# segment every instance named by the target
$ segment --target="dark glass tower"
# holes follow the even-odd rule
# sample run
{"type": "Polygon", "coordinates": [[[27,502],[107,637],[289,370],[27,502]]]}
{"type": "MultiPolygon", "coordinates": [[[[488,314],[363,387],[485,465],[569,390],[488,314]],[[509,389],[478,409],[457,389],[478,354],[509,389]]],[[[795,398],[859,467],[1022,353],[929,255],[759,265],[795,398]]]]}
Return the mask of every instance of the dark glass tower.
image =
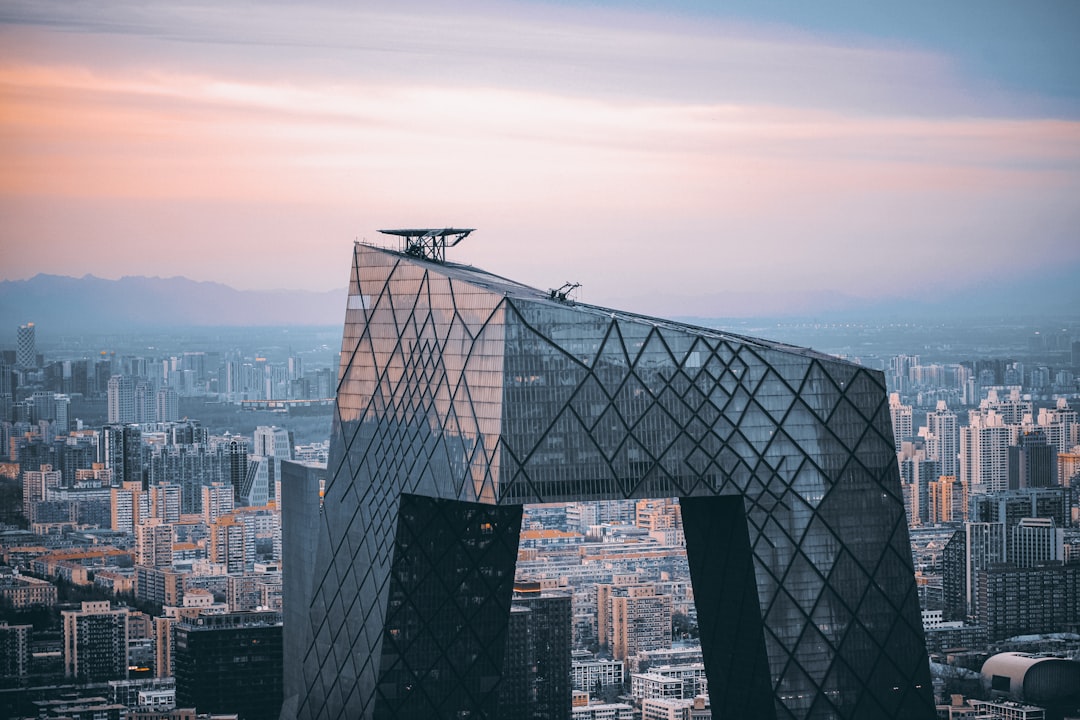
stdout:
{"type": "Polygon", "coordinates": [[[176,624],[173,649],[175,661],[177,702],[183,707],[195,707],[199,712],[222,713],[236,713],[241,720],[258,720],[278,717],[282,705],[283,641],[281,615],[275,612],[240,612],[217,615],[204,615],[184,620],[176,624]]]}
{"type": "Polygon", "coordinates": [[[824,718],[933,718],[931,687],[883,376],[874,371],[805,349],[582,304],[462,265],[357,244],[352,269],[325,496],[298,492],[306,506],[285,509],[317,520],[317,530],[293,535],[307,545],[285,555],[311,559],[303,568],[285,567],[288,588],[286,707],[300,718],[494,718],[497,714],[521,510],[524,503],[656,497],[680,497],[713,711],[723,717],[824,718]]]}

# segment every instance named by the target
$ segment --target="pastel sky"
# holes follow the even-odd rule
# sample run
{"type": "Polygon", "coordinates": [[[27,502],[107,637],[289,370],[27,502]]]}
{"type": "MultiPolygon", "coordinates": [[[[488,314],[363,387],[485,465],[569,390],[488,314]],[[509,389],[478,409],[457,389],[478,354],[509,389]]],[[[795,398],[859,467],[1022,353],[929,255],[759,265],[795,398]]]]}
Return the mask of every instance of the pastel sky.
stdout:
{"type": "Polygon", "coordinates": [[[1080,3],[1074,2],[664,2],[320,2],[313,3],[0,0],[0,279],[22,279],[40,272],[80,276],[181,275],[242,288],[332,289],[346,285],[352,241],[384,242],[378,228],[457,226],[478,230],[449,256],[543,288],[581,281],[580,300],[659,314],[726,315],[742,297],[918,297],[937,290],[1073,267],[1080,283],[1080,3]]]}

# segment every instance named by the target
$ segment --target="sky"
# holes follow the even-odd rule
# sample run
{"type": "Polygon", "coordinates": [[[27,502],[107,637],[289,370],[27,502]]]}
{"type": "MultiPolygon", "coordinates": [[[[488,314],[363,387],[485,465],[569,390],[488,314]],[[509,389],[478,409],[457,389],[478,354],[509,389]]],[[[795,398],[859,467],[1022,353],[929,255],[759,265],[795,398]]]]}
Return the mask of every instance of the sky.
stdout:
{"type": "Polygon", "coordinates": [[[448,256],[542,288],[580,281],[577,299],[654,314],[716,316],[815,309],[841,296],[867,302],[904,299],[1053,271],[1080,282],[1080,2],[957,0],[953,2],[570,2],[252,2],[0,0],[0,281],[42,274],[182,276],[249,289],[327,290],[346,286],[353,241],[393,245],[379,228],[452,226],[477,230],[448,256]]]}

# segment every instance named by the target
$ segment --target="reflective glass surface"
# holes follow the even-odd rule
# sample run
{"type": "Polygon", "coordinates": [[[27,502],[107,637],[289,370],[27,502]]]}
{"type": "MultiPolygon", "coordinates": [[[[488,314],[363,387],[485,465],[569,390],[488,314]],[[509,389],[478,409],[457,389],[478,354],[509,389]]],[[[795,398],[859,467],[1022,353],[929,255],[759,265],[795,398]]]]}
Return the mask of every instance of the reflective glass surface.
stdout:
{"type": "MultiPolygon", "coordinates": [[[[477,504],[519,506],[524,503],[649,497],[732,498],[723,505],[700,504],[684,518],[699,617],[712,617],[717,626],[704,637],[713,709],[765,704],[780,718],[930,718],[934,707],[882,374],[811,351],[677,323],[568,302],[470,267],[429,262],[358,244],[352,272],[330,461],[307,604],[295,614],[310,641],[301,662],[298,717],[413,717],[410,704],[396,702],[405,687],[434,692],[450,652],[419,666],[402,660],[402,647],[450,648],[462,628],[409,595],[422,591],[395,571],[416,545],[405,528],[402,496],[436,498],[467,509],[477,504]],[[754,682],[725,684],[710,677],[732,651],[728,627],[743,616],[736,646],[750,655],[754,682]],[[719,536],[708,527],[733,512],[742,509],[737,534],[719,536]],[[409,622],[399,623],[401,602],[412,608],[409,622]],[[716,582],[740,587],[738,602],[716,582]]],[[[513,578],[512,556],[485,569],[480,575],[513,578]]],[[[493,599],[502,591],[501,581],[489,583],[493,599]]],[[[491,717],[481,702],[473,717],[491,717]]]]}

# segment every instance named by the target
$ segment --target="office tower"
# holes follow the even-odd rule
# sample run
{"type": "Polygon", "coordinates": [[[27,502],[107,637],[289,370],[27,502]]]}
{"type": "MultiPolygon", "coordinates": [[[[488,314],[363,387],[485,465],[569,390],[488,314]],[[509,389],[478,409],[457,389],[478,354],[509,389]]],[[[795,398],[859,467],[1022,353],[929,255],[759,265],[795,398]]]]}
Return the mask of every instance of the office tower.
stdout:
{"type": "Polygon", "coordinates": [[[1030,567],[1049,562],[1064,562],[1064,529],[1056,527],[1053,518],[1022,518],[1018,524],[1011,529],[1011,554],[1008,560],[1019,567],[1030,567]]]}
{"type": "Polygon", "coordinates": [[[507,639],[500,682],[499,701],[499,717],[530,718],[533,699],[533,684],[535,673],[533,663],[534,654],[532,643],[535,638],[534,634],[529,632],[529,619],[532,611],[522,605],[512,605],[510,609],[506,634],[507,639]]]}
{"type": "Polygon", "coordinates": [[[199,712],[218,713],[236,713],[241,720],[257,720],[278,717],[282,703],[283,648],[281,614],[274,612],[243,612],[212,615],[200,615],[179,620],[173,628],[173,660],[176,678],[176,699],[178,707],[195,707],[199,712]]]}
{"type": "Polygon", "coordinates": [[[72,678],[79,682],[99,682],[126,678],[128,667],[128,609],[124,607],[112,609],[109,601],[83,602],[80,610],[62,611],[63,641],[63,656],[65,677],[72,678]]]}
{"type": "Polygon", "coordinates": [[[248,455],[247,473],[240,489],[240,504],[244,506],[266,506],[271,498],[271,487],[275,488],[279,483],[277,472],[280,467],[280,462],[274,458],[255,455],[248,455]]]}
{"type": "Polygon", "coordinates": [[[970,494],[995,493],[1008,489],[1008,447],[1014,444],[1019,431],[1019,426],[1006,424],[1002,416],[993,411],[983,414],[972,410],[969,414],[969,426],[960,429],[960,479],[968,484],[970,494]]]}
{"type": "Polygon", "coordinates": [[[902,404],[898,393],[891,393],[889,397],[889,410],[892,423],[895,450],[900,451],[903,442],[911,440],[913,436],[913,407],[902,404]]]}
{"type": "Polygon", "coordinates": [[[36,331],[34,323],[30,322],[19,326],[17,330],[16,365],[21,368],[30,369],[37,367],[36,339],[36,331]]]}
{"type": "MultiPolygon", "coordinates": [[[[275,426],[258,426],[254,432],[252,455],[268,459],[265,484],[267,492],[266,496],[268,500],[278,501],[277,487],[280,483],[281,471],[281,461],[293,459],[294,440],[292,432],[275,426]]],[[[251,504],[267,504],[265,499],[262,503],[249,503],[251,504]]]]}
{"type": "Polygon", "coordinates": [[[107,417],[110,424],[136,423],[136,409],[135,386],[134,380],[130,377],[121,375],[114,375],[108,379],[107,396],[107,417]]]}
{"type": "Polygon", "coordinates": [[[1054,446],[1049,443],[1045,434],[1040,430],[1020,433],[1018,445],[1008,447],[1008,460],[1009,490],[1025,488],[1045,488],[1056,484],[1056,451],[1054,446]]]}
{"type": "Polygon", "coordinates": [[[948,409],[945,401],[938,401],[935,410],[927,414],[927,427],[926,444],[927,458],[938,462],[940,475],[959,476],[959,431],[957,415],[948,409]]]}
{"type": "Polygon", "coordinates": [[[61,487],[62,481],[62,473],[58,470],[53,470],[52,465],[40,465],[39,470],[33,471],[27,470],[23,472],[23,509],[24,517],[29,518],[32,504],[47,499],[48,490],[61,487]]]}
{"type": "Polygon", "coordinates": [[[496,712],[523,503],[679,497],[712,706],[736,717],[933,717],[931,685],[882,373],[814,352],[713,330],[575,303],[562,291],[539,291],[476,269],[421,257],[448,232],[424,233],[400,253],[357,244],[347,306],[338,395],[324,497],[296,496],[298,516],[315,518],[314,544],[284,554],[310,558],[311,567],[285,577],[303,585],[286,600],[289,669],[285,704],[299,717],[424,718],[496,712]]]}
{"type": "Polygon", "coordinates": [[[167,569],[172,567],[173,561],[173,529],[172,525],[158,518],[154,518],[135,526],[136,546],[136,560],[137,564],[148,567],[167,569]]]}
{"type": "Polygon", "coordinates": [[[502,670],[503,686],[500,692],[498,717],[542,720],[569,720],[571,713],[571,595],[563,593],[543,593],[536,589],[515,594],[511,608],[506,651],[502,670]]]}

